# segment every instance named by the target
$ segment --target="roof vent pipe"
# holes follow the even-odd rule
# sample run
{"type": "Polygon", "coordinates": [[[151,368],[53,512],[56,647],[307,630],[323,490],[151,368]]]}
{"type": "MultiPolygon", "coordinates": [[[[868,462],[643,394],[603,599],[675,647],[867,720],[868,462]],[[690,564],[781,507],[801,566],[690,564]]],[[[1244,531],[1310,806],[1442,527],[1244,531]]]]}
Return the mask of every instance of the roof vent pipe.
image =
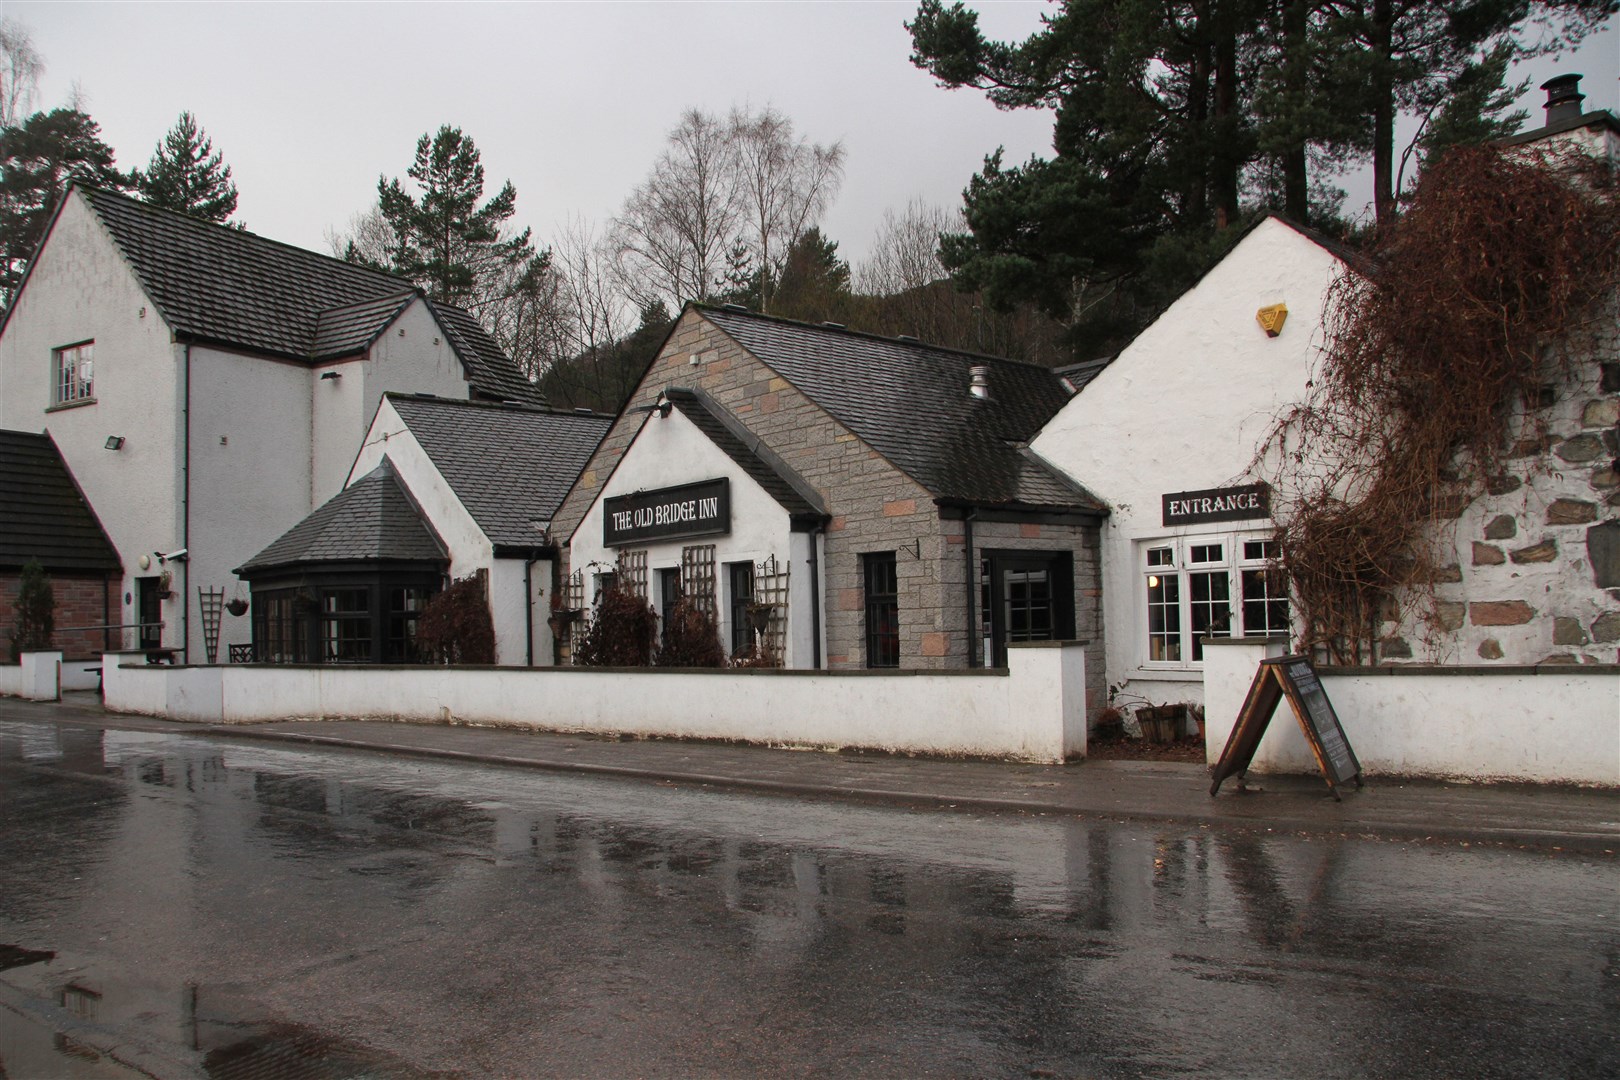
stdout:
{"type": "Polygon", "coordinates": [[[975,365],[970,368],[970,392],[973,397],[983,400],[990,400],[989,373],[989,365],[975,365]]]}
{"type": "Polygon", "coordinates": [[[1583,114],[1582,105],[1585,96],[1579,89],[1581,74],[1568,74],[1555,77],[1542,84],[1540,88],[1547,92],[1547,100],[1545,104],[1546,126],[1550,127],[1563,122],[1577,119],[1583,114]]]}

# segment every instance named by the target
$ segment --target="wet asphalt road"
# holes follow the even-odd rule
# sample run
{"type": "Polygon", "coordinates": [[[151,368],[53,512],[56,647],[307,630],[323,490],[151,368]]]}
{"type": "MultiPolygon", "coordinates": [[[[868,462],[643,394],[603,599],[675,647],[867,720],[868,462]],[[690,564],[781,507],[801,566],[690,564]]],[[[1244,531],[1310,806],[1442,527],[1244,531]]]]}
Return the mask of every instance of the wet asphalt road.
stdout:
{"type": "Polygon", "coordinates": [[[831,1076],[1620,1076],[1620,869],[1614,860],[1522,851],[837,804],[399,758],[367,752],[291,750],[192,737],[0,721],[0,1077],[831,1076]]]}

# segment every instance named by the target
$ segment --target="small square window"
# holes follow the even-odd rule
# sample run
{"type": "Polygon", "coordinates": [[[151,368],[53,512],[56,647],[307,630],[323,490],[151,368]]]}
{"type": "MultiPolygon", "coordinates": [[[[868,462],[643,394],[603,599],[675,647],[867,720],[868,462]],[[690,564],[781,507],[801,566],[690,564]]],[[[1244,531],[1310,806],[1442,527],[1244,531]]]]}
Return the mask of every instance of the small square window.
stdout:
{"type": "Polygon", "coordinates": [[[1152,567],[1167,567],[1174,566],[1173,549],[1165,547],[1147,549],[1147,566],[1152,567]]]}
{"type": "Polygon", "coordinates": [[[1188,563],[1195,564],[1205,564],[1222,562],[1224,555],[1224,544],[1213,544],[1191,545],[1188,563]]]}
{"type": "Polygon", "coordinates": [[[93,342],[87,342],[53,351],[53,380],[52,405],[64,405],[93,400],[93,342]]]}
{"type": "Polygon", "coordinates": [[[1243,544],[1243,557],[1245,561],[1273,561],[1280,555],[1278,542],[1271,540],[1246,540],[1243,544]]]}

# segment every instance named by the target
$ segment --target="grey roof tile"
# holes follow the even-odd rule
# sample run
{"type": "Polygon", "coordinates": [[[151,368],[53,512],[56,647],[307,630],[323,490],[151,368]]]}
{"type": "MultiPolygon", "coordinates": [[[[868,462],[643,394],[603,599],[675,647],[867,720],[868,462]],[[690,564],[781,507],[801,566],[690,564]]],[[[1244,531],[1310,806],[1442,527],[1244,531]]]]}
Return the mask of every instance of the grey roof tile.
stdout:
{"type": "MultiPolygon", "coordinates": [[[[108,230],[169,325],[184,338],[243,347],[284,357],[314,360],[359,350],[391,322],[415,286],[393,275],[146,204],[136,199],[89,186],[78,188],[108,230]]],[[[473,390],[487,397],[541,403],[538,391],[467,313],[445,304],[431,304],[467,371],[473,390]]]]}
{"type": "Polygon", "coordinates": [[[317,316],[310,358],[317,360],[352,355],[367,348],[416,296],[415,290],[408,290],[395,294],[323,311],[317,316]]]}
{"type": "Polygon", "coordinates": [[[422,516],[386,458],[376,468],[329,500],[234,572],[247,577],[286,566],[341,562],[390,561],[447,563],[446,550],[429,523],[422,516]]]}
{"type": "Polygon", "coordinates": [[[1037,365],[755,314],[730,308],[697,307],[703,316],[759,358],[941,501],[979,506],[1104,511],[1103,502],[1024,450],[1024,446],[1071,396],[1053,371],[1037,365]],[[988,367],[989,400],[975,398],[970,391],[972,367],[988,367]]]}
{"type": "Polygon", "coordinates": [[[531,548],[544,540],[535,523],[552,521],[566,494],[615,420],[609,416],[514,405],[471,402],[420,395],[388,394],[387,398],[471,515],[494,544],[531,548]]]}
{"type": "Polygon", "coordinates": [[[738,421],[702,392],[681,388],[669,388],[664,393],[672,404],[738,465],[792,516],[807,522],[824,518],[828,515],[813,488],[767,448],[738,421]]]}
{"type": "Polygon", "coordinates": [[[14,569],[37,557],[49,572],[111,572],[121,570],[121,561],[95,514],[77,486],[56,445],[48,435],[0,430],[0,568],[14,569]]]}

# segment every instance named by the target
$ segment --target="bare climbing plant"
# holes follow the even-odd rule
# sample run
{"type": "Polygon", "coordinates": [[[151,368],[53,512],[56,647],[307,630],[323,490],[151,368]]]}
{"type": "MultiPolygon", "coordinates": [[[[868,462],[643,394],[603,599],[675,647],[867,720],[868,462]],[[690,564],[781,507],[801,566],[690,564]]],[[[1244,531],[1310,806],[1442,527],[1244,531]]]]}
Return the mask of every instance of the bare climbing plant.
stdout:
{"type": "Polygon", "coordinates": [[[1297,646],[1338,664],[1375,663],[1381,622],[1424,606],[1433,617],[1437,582],[1447,576],[1452,525],[1467,505],[1498,482],[1511,458],[1533,460],[1545,446],[1545,414],[1537,411],[1545,389],[1570,373],[1574,357],[1614,342],[1601,333],[1620,275],[1620,195],[1612,168],[1587,154],[1466,146],[1429,165],[1405,214],[1357,265],[1338,276],[1326,300],[1322,363],[1305,401],[1282,416],[1255,459],[1254,472],[1271,483],[1282,561],[1298,605],[1297,646]]]}

